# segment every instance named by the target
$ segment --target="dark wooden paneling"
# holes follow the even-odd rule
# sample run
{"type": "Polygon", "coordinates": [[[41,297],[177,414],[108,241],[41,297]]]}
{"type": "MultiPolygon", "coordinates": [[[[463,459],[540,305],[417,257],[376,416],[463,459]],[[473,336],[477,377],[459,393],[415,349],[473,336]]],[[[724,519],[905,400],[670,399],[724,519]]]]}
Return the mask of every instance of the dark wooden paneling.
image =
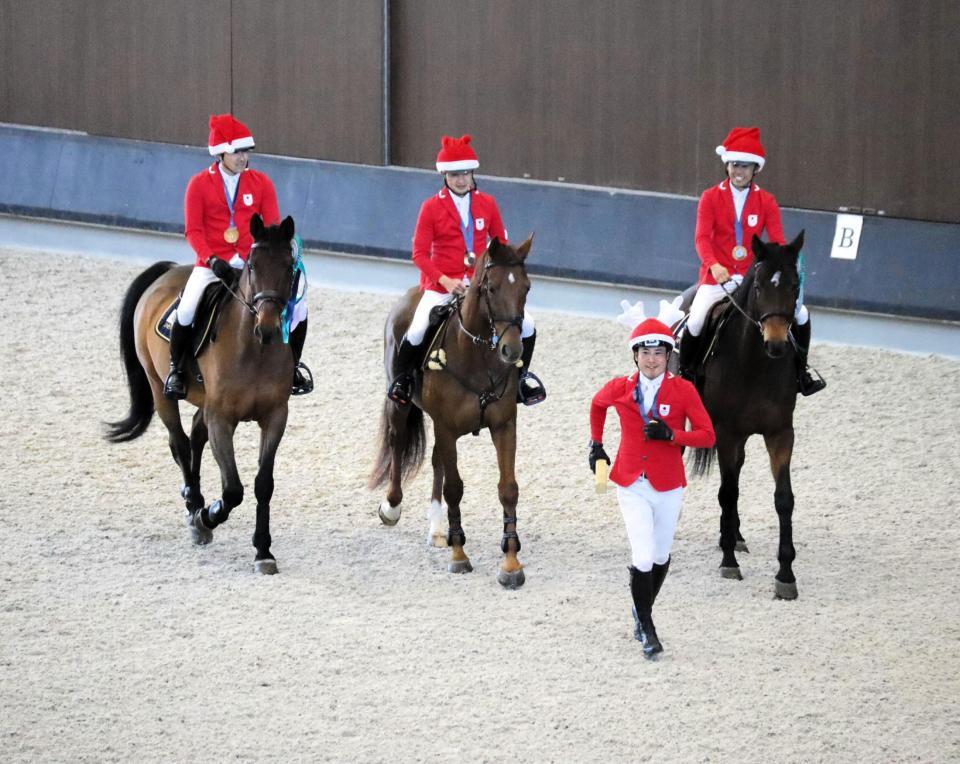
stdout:
{"type": "Polygon", "coordinates": [[[22,0],[5,2],[0,27],[0,60],[3,70],[0,97],[0,120],[4,121],[81,130],[96,134],[206,145],[208,114],[229,109],[229,0],[166,0],[162,3],[130,3],[123,0],[100,0],[96,2],[60,2],[56,0],[22,0]]]}
{"type": "Polygon", "coordinates": [[[234,0],[234,107],[237,115],[250,120],[260,150],[288,155],[375,164],[383,162],[382,137],[382,0],[276,0],[268,4],[257,0],[234,0]]]}
{"type": "Polygon", "coordinates": [[[697,29],[685,23],[682,4],[652,3],[639,7],[631,0],[584,3],[577,0],[532,0],[523,4],[504,0],[449,3],[442,0],[426,0],[415,3],[395,3],[392,20],[392,152],[396,163],[432,167],[442,134],[473,133],[484,172],[552,180],[682,191],[687,189],[677,171],[692,146],[696,126],[684,117],[695,105],[696,58],[689,53],[695,49],[697,29]]]}

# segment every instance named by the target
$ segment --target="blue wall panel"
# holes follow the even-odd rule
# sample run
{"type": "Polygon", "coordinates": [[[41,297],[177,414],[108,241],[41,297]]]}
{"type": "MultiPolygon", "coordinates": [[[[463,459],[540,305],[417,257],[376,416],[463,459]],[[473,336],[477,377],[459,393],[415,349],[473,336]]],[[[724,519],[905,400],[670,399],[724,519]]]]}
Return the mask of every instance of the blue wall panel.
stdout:
{"type": "MultiPolygon", "coordinates": [[[[697,200],[692,198],[480,177],[480,187],[496,196],[512,241],[536,234],[529,267],[535,273],[615,283],[681,290],[695,281],[699,265],[692,245],[697,200]]],[[[6,161],[0,180],[0,212],[175,232],[183,231],[183,195],[188,179],[212,161],[203,149],[0,126],[0,150],[6,161]]],[[[911,316],[960,321],[960,225],[871,217],[865,217],[857,260],[830,259],[836,219],[831,213],[784,209],[784,230],[789,239],[805,228],[806,296],[808,304],[911,316]]],[[[266,171],[276,184],[282,214],[293,215],[299,233],[309,247],[400,258],[409,257],[413,227],[421,202],[440,187],[436,173],[255,155],[252,164],[266,171]]]]}

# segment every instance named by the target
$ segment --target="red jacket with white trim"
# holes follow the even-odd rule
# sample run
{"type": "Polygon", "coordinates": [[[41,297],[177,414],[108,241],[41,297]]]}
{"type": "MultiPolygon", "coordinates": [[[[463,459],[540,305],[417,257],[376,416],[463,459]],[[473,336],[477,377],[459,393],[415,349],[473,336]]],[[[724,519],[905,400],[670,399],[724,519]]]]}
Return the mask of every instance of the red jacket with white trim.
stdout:
{"type": "Polygon", "coordinates": [[[644,423],[634,397],[639,371],[628,377],[619,377],[611,380],[593,397],[590,413],[591,439],[601,443],[608,408],[613,406],[621,419],[621,441],[609,477],[616,484],[627,487],[644,475],[656,491],[666,491],[687,485],[680,447],[709,448],[715,444],[715,435],[712,423],[694,386],[689,382],[666,371],[656,399],[657,410],[651,415],[663,421],[673,430],[674,439],[670,441],[648,439],[644,433],[644,423]],[[692,427],[689,431],[685,429],[687,419],[692,427]]]}
{"type": "Polygon", "coordinates": [[[785,243],[782,227],[780,209],[774,196],[753,183],[743,208],[741,219],[743,226],[742,245],[747,249],[747,256],[741,260],[735,260],[732,253],[736,243],[735,229],[736,211],[729,180],[725,180],[718,185],[704,191],[698,204],[695,237],[695,248],[702,263],[699,273],[698,284],[717,284],[709,269],[711,265],[718,263],[726,267],[730,274],[745,274],[754,261],[751,242],[755,233],[758,237],[765,228],[770,241],[781,245],[785,243]]]}
{"type": "Polygon", "coordinates": [[[188,184],[184,200],[185,216],[185,236],[196,254],[196,266],[206,266],[210,256],[214,255],[228,262],[236,253],[246,261],[253,242],[250,232],[250,221],[254,213],[259,213],[266,226],[279,224],[280,218],[275,188],[268,175],[248,168],[241,175],[237,189],[234,211],[234,224],[239,232],[239,239],[233,244],[226,242],[222,236],[230,225],[230,215],[223,179],[216,162],[209,167],[193,176],[188,184]]]}
{"type": "MultiPolygon", "coordinates": [[[[448,190],[445,186],[439,193],[425,200],[421,207],[414,232],[412,260],[421,271],[420,285],[422,290],[430,290],[446,293],[446,289],[438,283],[442,275],[458,279],[473,276],[474,269],[466,267],[464,260],[467,250],[460,215],[448,190]]],[[[499,210],[493,196],[472,189],[470,193],[471,212],[474,223],[474,254],[479,257],[488,246],[489,239],[495,236],[502,242],[507,242],[507,233],[504,228],[499,210]]]]}

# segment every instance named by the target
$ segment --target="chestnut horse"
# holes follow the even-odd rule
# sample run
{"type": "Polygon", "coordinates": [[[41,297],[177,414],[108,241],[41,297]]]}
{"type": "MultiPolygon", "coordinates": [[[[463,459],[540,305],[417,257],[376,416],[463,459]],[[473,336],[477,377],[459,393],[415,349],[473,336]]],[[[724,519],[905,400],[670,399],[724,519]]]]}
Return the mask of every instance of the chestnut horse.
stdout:
{"type": "MultiPolygon", "coordinates": [[[[379,453],[370,478],[371,489],[390,483],[378,513],[385,525],[395,525],[401,515],[402,478],[414,475],[425,456],[424,410],[433,420],[435,441],[432,454],[433,478],[429,539],[435,546],[451,546],[450,572],[466,573],[473,569],[464,549],[465,535],[462,528],[460,504],[464,488],[457,466],[457,439],[488,427],[496,450],[499,470],[498,494],[503,510],[502,560],[497,580],[508,589],[520,588],[525,580],[522,564],[516,559],[521,546],[516,530],[516,508],[519,494],[515,470],[518,363],[522,349],[520,331],[529,284],[525,263],[533,238],[514,248],[493,238],[486,252],[477,260],[475,275],[436,346],[446,353],[446,368],[422,371],[420,388],[412,403],[401,406],[386,399],[381,418],[379,453]],[[446,503],[449,528],[444,535],[442,498],[446,503]]],[[[393,378],[396,350],[417,306],[420,290],[412,287],[390,313],[385,326],[384,361],[388,379],[393,378]]]]}
{"type": "Polygon", "coordinates": [[[259,469],[255,479],[256,521],[253,544],[256,549],[254,571],[270,575],[278,571],[270,546],[269,514],[274,485],[274,457],[285,430],[294,364],[292,350],[281,341],[281,315],[291,294],[294,264],[292,245],[294,222],[289,216],[278,226],[265,227],[259,215],[253,215],[250,226],[254,242],[232,298],[222,306],[213,341],[196,360],[203,382],[192,376],[186,400],[196,406],[189,440],[181,424],[178,402],[163,397],[164,380],[170,363],[169,344],[153,330],[163,313],[184,287],[193,267],[167,262],[156,263],[135,279],[124,297],[120,322],[120,346],[132,402],[126,419],[110,423],[106,438],[113,443],[133,440],[145,432],[155,410],[168,430],[170,450],[184,477],[181,495],[185,500],[188,524],[195,544],[210,543],[213,529],[227,520],[230,512],[242,502],[244,491],[235,462],[233,436],[239,421],[256,421],[260,427],[259,469]],[[200,459],[208,438],[221,473],[222,497],[205,507],[200,487],[200,459]]]}
{"type": "Polygon", "coordinates": [[[720,546],[722,550],[721,575],[726,578],[742,579],[735,552],[738,548],[745,551],[738,512],[739,475],[744,462],[746,440],[753,434],[763,435],[775,483],[774,502],[779,521],[778,571],[775,577],[775,596],[784,599],[796,599],[798,592],[792,566],[795,556],[792,532],[793,497],[790,469],[794,440],[793,415],[798,391],[796,345],[790,332],[800,287],[798,257],[803,244],[803,231],[787,246],[762,242],[756,235],[751,242],[755,262],[731,297],[714,308],[713,315],[726,310],[727,318],[720,324],[696,384],[716,430],[715,448],[694,450],[694,472],[705,475],[716,453],[722,478],[718,496],[721,509],[720,546]]]}

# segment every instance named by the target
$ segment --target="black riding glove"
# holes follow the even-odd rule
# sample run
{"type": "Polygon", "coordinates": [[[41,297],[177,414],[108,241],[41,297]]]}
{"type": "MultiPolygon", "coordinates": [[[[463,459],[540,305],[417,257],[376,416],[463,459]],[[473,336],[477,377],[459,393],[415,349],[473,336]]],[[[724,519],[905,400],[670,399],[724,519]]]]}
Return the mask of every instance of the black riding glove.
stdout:
{"type": "Polygon", "coordinates": [[[646,437],[651,440],[665,440],[669,441],[673,440],[674,436],[672,429],[664,422],[658,419],[654,419],[646,424],[644,430],[646,437]]]}
{"type": "Polygon", "coordinates": [[[590,441],[590,450],[588,458],[588,461],[591,471],[595,473],[596,467],[596,462],[599,460],[605,460],[608,465],[612,462],[606,453],[601,442],[590,441]]]}
{"type": "Polygon", "coordinates": [[[224,280],[229,278],[233,270],[231,266],[225,261],[213,255],[208,261],[208,265],[214,274],[218,279],[224,280]]]}

